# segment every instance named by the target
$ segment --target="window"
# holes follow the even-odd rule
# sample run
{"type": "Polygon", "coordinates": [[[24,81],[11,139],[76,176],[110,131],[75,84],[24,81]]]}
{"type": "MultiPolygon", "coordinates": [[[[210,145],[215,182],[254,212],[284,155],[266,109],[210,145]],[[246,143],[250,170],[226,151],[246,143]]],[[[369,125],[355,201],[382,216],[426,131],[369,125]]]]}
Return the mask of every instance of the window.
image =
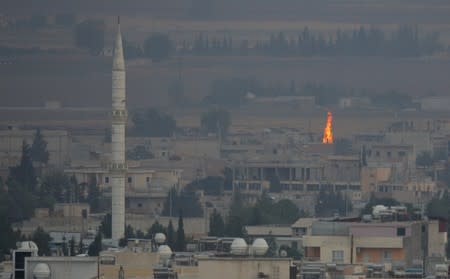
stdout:
{"type": "Polygon", "coordinates": [[[105,179],[104,179],[106,184],[109,183],[109,177],[105,177],[105,179]]]}
{"type": "Polygon", "coordinates": [[[375,153],[376,157],[378,157],[380,156],[380,152],[378,151],[376,151],[376,155],[375,153]]]}
{"type": "Polygon", "coordinates": [[[403,151],[399,151],[398,154],[399,157],[403,157],[407,154],[403,151]]]}
{"type": "Polygon", "coordinates": [[[406,231],[404,227],[400,227],[398,228],[397,229],[397,236],[404,236],[406,235],[406,231]]]}
{"type": "Polygon", "coordinates": [[[332,261],[335,262],[339,263],[344,261],[344,251],[342,250],[333,250],[332,253],[332,261]]]}
{"type": "Polygon", "coordinates": [[[384,250],[386,251],[383,251],[383,259],[387,261],[391,261],[392,259],[392,252],[388,250],[384,250]]]}
{"type": "Polygon", "coordinates": [[[142,208],[142,203],[138,203],[138,208],[142,208]]]}
{"type": "Polygon", "coordinates": [[[150,182],[150,177],[146,177],[146,182],[150,182]]]}
{"type": "Polygon", "coordinates": [[[132,183],[132,177],[128,177],[127,181],[129,182],[127,183],[132,183]]]}
{"type": "Polygon", "coordinates": [[[391,156],[391,152],[389,150],[387,153],[387,157],[390,158],[391,156]]]}

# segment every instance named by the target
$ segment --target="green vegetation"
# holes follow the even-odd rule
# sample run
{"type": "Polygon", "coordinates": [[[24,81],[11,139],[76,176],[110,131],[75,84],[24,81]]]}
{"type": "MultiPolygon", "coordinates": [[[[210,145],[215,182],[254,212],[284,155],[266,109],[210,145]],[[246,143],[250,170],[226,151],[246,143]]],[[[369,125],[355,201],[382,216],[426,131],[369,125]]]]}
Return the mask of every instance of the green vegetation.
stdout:
{"type": "Polygon", "coordinates": [[[432,54],[443,49],[439,36],[437,32],[423,34],[423,36],[419,36],[418,25],[400,25],[393,33],[389,33],[373,26],[369,28],[364,26],[348,31],[344,31],[340,29],[327,37],[320,33],[311,31],[310,27],[305,27],[296,37],[288,36],[282,32],[271,34],[268,39],[257,41],[255,46],[250,47],[247,40],[244,39],[240,45],[233,48],[232,37],[227,37],[222,40],[215,37],[210,38],[200,33],[194,40],[192,49],[188,48],[188,42],[182,42],[183,48],[180,52],[199,55],[252,55],[313,57],[320,56],[367,56],[402,57],[414,57],[432,54]]]}
{"type": "Polygon", "coordinates": [[[104,217],[101,223],[99,230],[104,238],[111,238],[112,236],[112,217],[111,213],[107,213],[104,217]]]}
{"type": "Polygon", "coordinates": [[[89,245],[88,250],[88,255],[91,256],[98,256],[100,252],[102,249],[102,236],[100,231],[99,231],[96,236],[93,242],[89,245]]]}
{"type": "Polygon", "coordinates": [[[30,153],[33,162],[37,162],[45,164],[48,162],[49,158],[49,153],[47,149],[47,143],[43,138],[40,130],[39,127],[36,131],[33,142],[31,148],[31,155],[30,153]]]}
{"type": "Polygon", "coordinates": [[[211,213],[210,219],[209,230],[208,235],[211,236],[223,237],[225,234],[225,225],[224,221],[222,217],[217,211],[215,208],[212,214],[211,213]]]}
{"type": "Polygon", "coordinates": [[[167,229],[167,236],[166,234],[167,240],[167,244],[171,249],[175,249],[175,231],[173,225],[172,220],[170,220],[167,229]]]}
{"type": "Polygon", "coordinates": [[[298,207],[289,200],[285,199],[275,202],[265,193],[262,196],[255,205],[246,205],[243,198],[239,192],[235,192],[229,212],[225,219],[225,223],[221,215],[215,210],[210,217],[210,227],[209,236],[245,237],[246,232],[243,226],[250,225],[277,224],[293,224],[298,218],[306,216],[306,213],[299,210],[298,207]]]}
{"type": "Polygon", "coordinates": [[[231,125],[231,117],[229,111],[221,109],[212,109],[203,113],[201,116],[201,130],[205,133],[215,133],[218,137],[225,138],[231,125]]]}
{"type": "Polygon", "coordinates": [[[51,238],[48,233],[45,232],[42,227],[38,226],[36,229],[33,233],[31,240],[36,243],[37,247],[38,245],[39,250],[38,252],[39,256],[49,256],[51,255],[50,250],[49,243],[51,240],[51,238]]]}
{"type": "Polygon", "coordinates": [[[200,190],[204,191],[204,194],[209,195],[218,196],[222,194],[224,190],[224,186],[225,180],[223,177],[219,176],[208,176],[208,177],[197,180],[195,180],[191,182],[185,186],[184,190],[188,192],[195,192],[200,190]]]}
{"type": "Polygon", "coordinates": [[[126,155],[127,159],[134,160],[142,160],[155,158],[152,152],[145,146],[141,145],[137,145],[132,149],[126,151],[126,155]]]}
{"type": "Polygon", "coordinates": [[[176,127],[176,123],[175,119],[168,115],[155,109],[151,108],[143,113],[135,112],[132,117],[132,121],[134,126],[132,132],[135,136],[150,137],[171,137],[175,133],[176,127]]]}
{"type": "Polygon", "coordinates": [[[184,228],[184,226],[182,212],[180,209],[179,215],[178,226],[176,234],[175,249],[175,251],[185,251],[186,247],[186,242],[184,228]]]}
{"type": "Polygon", "coordinates": [[[203,216],[203,210],[198,198],[195,192],[191,192],[185,189],[184,188],[181,192],[177,192],[175,188],[172,188],[169,193],[163,207],[162,216],[173,216],[173,214],[177,212],[182,211],[185,217],[199,217],[203,216]]]}
{"type": "Polygon", "coordinates": [[[318,195],[316,204],[315,208],[316,216],[321,217],[330,217],[337,213],[342,216],[346,216],[346,212],[347,213],[352,211],[352,206],[351,201],[345,198],[340,191],[336,192],[332,191],[329,192],[321,190],[318,195]]]}

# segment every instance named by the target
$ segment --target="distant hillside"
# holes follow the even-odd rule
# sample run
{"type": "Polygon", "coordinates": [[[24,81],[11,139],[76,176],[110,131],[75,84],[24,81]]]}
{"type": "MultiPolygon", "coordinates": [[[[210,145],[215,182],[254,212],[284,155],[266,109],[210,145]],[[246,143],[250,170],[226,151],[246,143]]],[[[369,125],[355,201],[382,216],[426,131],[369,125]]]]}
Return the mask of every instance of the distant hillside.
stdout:
{"type": "Polygon", "coordinates": [[[35,13],[52,14],[62,12],[73,12],[85,15],[115,15],[119,14],[128,16],[139,15],[145,15],[157,17],[183,19],[189,18],[196,19],[219,19],[280,20],[294,19],[299,20],[311,20],[340,21],[364,23],[450,23],[450,3],[446,0],[307,0],[172,0],[168,1],[154,0],[43,0],[36,1],[28,0],[14,0],[0,6],[3,14],[31,14],[35,13]]]}

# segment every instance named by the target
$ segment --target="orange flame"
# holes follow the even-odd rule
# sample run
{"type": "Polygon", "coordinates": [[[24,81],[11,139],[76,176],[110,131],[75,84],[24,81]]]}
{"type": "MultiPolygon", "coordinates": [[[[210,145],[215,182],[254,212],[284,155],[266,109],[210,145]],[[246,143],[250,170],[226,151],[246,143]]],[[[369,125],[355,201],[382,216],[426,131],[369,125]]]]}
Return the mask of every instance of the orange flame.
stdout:
{"type": "Polygon", "coordinates": [[[332,114],[333,113],[329,112],[327,114],[327,119],[326,126],[324,129],[323,140],[321,141],[325,144],[332,144],[333,142],[332,122],[332,114]]]}

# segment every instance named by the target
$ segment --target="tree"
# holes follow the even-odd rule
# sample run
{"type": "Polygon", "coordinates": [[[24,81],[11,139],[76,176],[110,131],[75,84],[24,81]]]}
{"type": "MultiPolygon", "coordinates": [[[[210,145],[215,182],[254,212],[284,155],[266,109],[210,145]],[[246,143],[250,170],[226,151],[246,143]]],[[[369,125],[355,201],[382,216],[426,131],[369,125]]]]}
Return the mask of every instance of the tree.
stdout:
{"type": "Polygon", "coordinates": [[[120,247],[124,247],[127,246],[128,240],[136,237],[133,227],[131,225],[127,225],[125,228],[125,236],[119,240],[119,245],[120,247]]]}
{"type": "Polygon", "coordinates": [[[104,217],[101,223],[99,231],[100,231],[105,238],[111,238],[112,236],[112,217],[111,213],[107,213],[104,217]]]}
{"type": "Polygon", "coordinates": [[[195,192],[201,190],[207,195],[212,195],[217,196],[222,194],[223,193],[224,183],[224,178],[220,176],[210,176],[201,179],[197,179],[191,182],[185,186],[184,190],[190,192],[195,192]]]}
{"type": "Polygon", "coordinates": [[[278,176],[276,175],[272,175],[270,178],[270,186],[269,191],[273,193],[280,193],[282,191],[282,187],[278,176]]]}
{"type": "Polygon", "coordinates": [[[229,111],[221,109],[212,109],[206,112],[201,115],[201,129],[206,133],[215,133],[218,137],[225,138],[228,132],[229,128],[231,124],[231,117],[229,111]]]}
{"type": "Polygon", "coordinates": [[[261,210],[259,206],[254,206],[252,209],[250,217],[248,223],[248,225],[252,225],[252,226],[256,225],[260,225],[263,223],[263,219],[261,210]]]}
{"type": "Polygon", "coordinates": [[[170,220],[167,229],[167,245],[172,249],[176,248],[175,247],[175,233],[173,225],[172,220],[170,220]]]}
{"type": "Polygon", "coordinates": [[[153,153],[145,146],[143,145],[135,145],[133,149],[129,150],[127,150],[126,155],[127,159],[134,160],[142,160],[155,158],[154,157],[153,153]]]}
{"type": "Polygon", "coordinates": [[[75,30],[75,45],[80,48],[84,48],[89,50],[92,54],[97,55],[102,51],[104,47],[104,43],[105,25],[103,21],[90,20],[86,20],[76,25],[75,30]]]}
{"type": "Polygon", "coordinates": [[[163,225],[161,224],[156,220],[149,229],[147,235],[148,238],[153,238],[156,233],[166,233],[166,231],[163,225]]]}
{"type": "Polygon", "coordinates": [[[10,179],[17,181],[21,185],[23,186],[25,190],[29,191],[31,193],[35,193],[37,184],[36,174],[32,163],[31,150],[28,144],[24,141],[22,145],[22,154],[20,163],[18,166],[10,168],[10,179]]]}
{"type": "Polygon", "coordinates": [[[323,190],[322,189],[317,197],[315,209],[317,216],[324,217],[329,217],[334,215],[335,213],[339,213],[340,215],[344,215],[348,212],[352,210],[352,206],[350,201],[345,197],[345,199],[340,191],[336,192],[332,191],[328,192],[323,190]]]}
{"type": "Polygon", "coordinates": [[[267,254],[268,257],[273,257],[277,256],[277,248],[276,244],[275,237],[270,233],[269,237],[267,237],[266,241],[268,245],[268,249],[267,254]]]}
{"type": "Polygon", "coordinates": [[[223,237],[225,233],[225,225],[222,217],[220,213],[219,214],[215,208],[211,216],[210,217],[209,231],[208,234],[210,236],[223,237]]]}
{"type": "Polygon", "coordinates": [[[225,235],[229,237],[243,237],[247,234],[246,233],[243,220],[241,216],[236,216],[230,215],[227,217],[227,221],[225,227],[225,235]]]}
{"type": "Polygon", "coordinates": [[[0,260],[3,260],[5,255],[10,255],[10,249],[14,249],[16,243],[19,239],[20,235],[20,231],[17,233],[13,231],[11,221],[10,215],[12,208],[12,202],[7,192],[3,183],[2,179],[0,177],[0,260]]]}
{"type": "Polygon", "coordinates": [[[100,208],[100,198],[101,194],[97,184],[96,178],[95,177],[89,181],[88,186],[88,192],[87,201],[90,207],[91,212],[99,212],[100,208]]]}
{"type": "Polygon", "coordinates": [[[6,183],[8,187],[8,194],[9,204],[8,217],[11,222],[15,222],[30,218],[33,214],[38,199],[36,195],[37,189],[37,181],[34,169],[32,164],[29,146],[24,142],[22,146],[22,157],[19,165],[10,168],[10,174],[6,183]]]}
{"type": "Polygon", "coordinates": [[[38,197],[39,195],[39,206],[43,207],[52,208],[55,202],[69,202],[65,199],[70,188],[70,180],[68,176],[64,172],[57,170],[53,170],[43,177],[39,190],[38,197]]]}
{"type": "Polygon", "coordinates": [[[91,256],[98,256],[102,249],[102,235],[100,231],[98,231],[96,236],[93,242],[89,245],[88,250],[88,255],[91,256]]]}
{"type": "Polygon", "coordinates": [[[174,133],[176,129],[176,123],[175,119],[170,116],[155,109],[151,108],[144,113],[135,112],[132,117],[133,126],[133,132],[136,136],[153,137],[171,137],[174,133]]]}
{"type": "Polygon", "coordinates": [[[40,130],[39,127],[36,131],[33,142],[31,147],[30,154],[31,158],[33,162],[38,162],[43,164],[47,164],[49,159],[49,153],[47,149],[47,143],[43,138],[40,130]]]}
{"type": "Polygon", "coordinates": [[[184,228],[182,212],[180,210],[179,215],[178,225],[177,232],[175,250],[176,251],[180,252],[185,251],[186,245],[185,235],[184,228]]]}
{"type": "Polygon", "coordinates": [[[182,211],[185,217],[199,217],[203,216],[203,209],[201,205],[198,197],[195,192],[184,190],[179,193],[173,187],[169,192],[166,199],[164,203],[162,214],[164,216],[171,216],[172,218],[173,213],[178,211],[182,211]]]}
{"type": "Polygon", "coordinates": [[[83,240],[80,236],[80,240],[78,244],[78,254],[84,254],[84,247],[83,240]]]}
{"type": "Polygon", "coordinates": [[[39,256],[50,256],[50,250],[49,243],[51,239],[50,235],[44,231],[42,227],[38,226],[36,229],[33,233],[32,237],[32,241],[35,242],[39,250],[38,251],[39,256]]]}
{"type": "Polygon", "coordinates": [[[170,55],[172,47],[172,43],[169,38],[167,34],[159,33],[153,33],[145,40],[144,45],[144,52],[146,56],[150,58],[154,62],[159,62],[163,60],[168,59],[170,55]]]}
{"type": "Polygon", "coordinates": [[[75,239],[73,236],[72,238],[69,242],[70,256],[75,256],[76,254],[76,248],[75,250],[76,246],[75,239]]]}

